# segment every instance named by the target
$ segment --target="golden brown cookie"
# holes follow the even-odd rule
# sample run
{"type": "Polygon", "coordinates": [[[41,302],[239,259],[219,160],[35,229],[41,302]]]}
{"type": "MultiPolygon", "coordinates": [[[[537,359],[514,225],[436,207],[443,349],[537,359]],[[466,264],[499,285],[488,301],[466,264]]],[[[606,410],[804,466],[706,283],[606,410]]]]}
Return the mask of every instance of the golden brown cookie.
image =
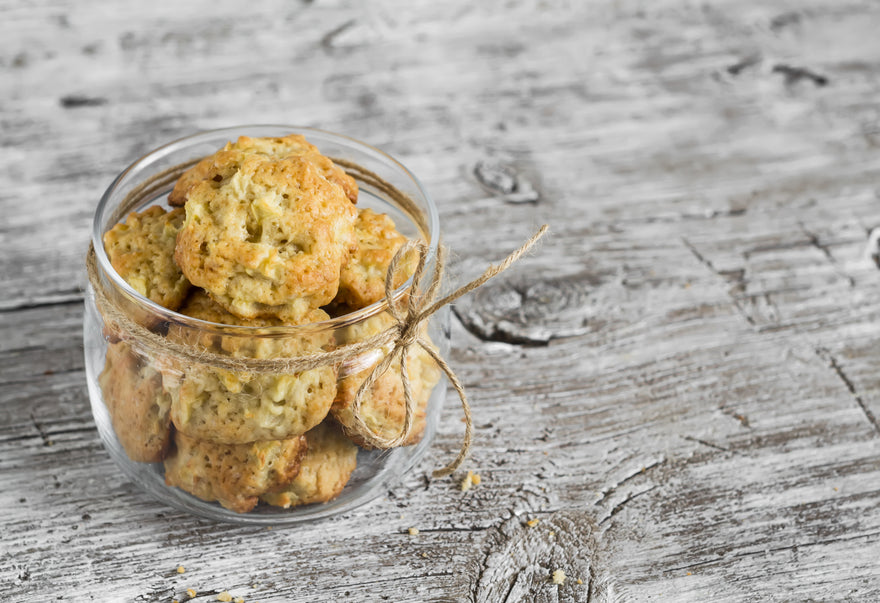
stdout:
{"type": "MultiPolygon", "coordinates": [[[[203,440],[229,444],[281,439],[302,434],[321,422],[328,413],[336,392],[336,369],[332,366],[324,366],[292,374],[265,374],[223,369],[199,363],[176,364],[171,362],[164,372],[164,383],[171,396],[171,418],[176,428],[185,434],[203,440]]],[[[256,336],[261,332],[242,335],[219,329],[195,331],[180,325],[172,325],[167,336],[171,339],[200,346],[208,351],[238,358],[268,359],[300,356],[305,353],[320,351],[330,346],[332,335],[326,331],[304,331],[281,337],[256,336]]],[[[241,319],[229,313],[198,289],[179,311],[183,314],[221,324],[270,328],[280,324],[274,319],[241,319]]],[[[315,308],[303,317],[305,322],[317,322],[328,318],[325,312],[315,308]]]]}
{"type": "MultiPolygon", "coordinates": [[[[340,275],[339,289],[334,303],[343,304],[351,308],[359,309],[385,298],[385,280],[389,264],[397,251],[408,239],[398,232],[392,219],[384,214],[378,214],[368,208],[359,210],[355,228],[357,243],[357,249],[343,266],[340,275]]],[[[416,265],[416,256],[411,252],[398,266],[394,282],[396,288],[412,275],[416,265]]]]}
{"type": "Polygon", "coordinates": [[[180,433],[174,433],[174,449],[165,461],[165,480],[167,485],[178,487],[206,501],[217,501],[225,508],[241,513],[249,511],[257,504],[260,495],[285,487],[300,470],[300,462],[307,448],[306,439],[302,436],[281,440],[235,445],[225,445],[197,440],[180,433]]]}
{"type": "Polygon", "coordinates": [[[168,309],[176,310],[187,295],[190,284],[174,260],[175,241],[184,219],[183,209],[175,209],[169,212],[158,206],[153,206],[140,213],[130,213],[124,223],[118,223],[103,236],[105,249],[112,266],[123,279],[139,293],[168,309]]]}
{"type": "Polygon", "coordinates": [[[327,157],[323,155],[301,135],[292,134],[284,137],[253,138],[242,136],[235,142],[228,142],[220,152],[204,159],[182,175],[169,195],[169,204],[173,206],[184,206],[188,191],[196,183],[218,177],[229,177],[230,157],[235,157],[239,163],[245,155],[255,154],[276,158],[299,156],[313,163],[327,180],[341,187],[352,203],[357,203],[358,186],[355,180],[327,157]]]}
{"type": "Polygon", "coordinates": [[[231,313],[244,318],[275,317],[294,323],[308,310],[329,303],[337,293],[340,271],[355,245],[354,228],[357,212],[341,188],[328,182],[310,162],[298,157],[279,159],[258,155],[246,155],[234,168],[233,175],[219,181],[203,180],[188,190],[186,208],[186,219],[177,239],[175,258],[185,275],[193,284],[203,288],[231,313]]]}
{"type": "Polygon", "coordinates": [[[302,460],[299,473],[287,486],[280,490],[262,495],[261,499],[269,504],[286,508],[313,503],[326,502],[335,498],[340,494],[356,468],[358,448],[344,436],[337,425],[327,420],[304,435],[308,443],[308,449],[302,460]]]}
{"type": "MultiPolygon", "coordinates": [[[[371,432],[377,434],[386,439],[394,438],[403,430],[406,408],[399,361],[394,361],[389,368],[373,385],[363,398],[360,410],[361,417],[371,432]]],[[[426,422],[426,409],[432,391],[440,377],[440,370],[429,355],[419,345],[412,345],[408,356],[407,367],[415,409],[412,429],[409,436],[401,445],[410,445],[418,442],[423,434],[426,422]]],[[[375,365],[379,363],[388,349],[382,353],[374,354],[368,367],[356,373],[346,376],[340,380],[336,398],[331,409],[332,416],[341,424],[346,435],[360,446],[371,447],[365,438],[366,434],[355,424],[352,404],[359,388],[375,365]]],[[[342,335],[342,343],[361,341],[386,329],[393,323],[393,318],[386,312],[344,329],[342,335]]]]}
{"type": "MultiPolygon", "coordinates": [[[[181,314],[220,325],[246,326],[259,328],[242,336],[239,331],[224,330],[220,327],[213,329],[188,328],[175,324],[169,327],[169,336],[176,341],[190,343],[211,351],[217,351],[238,357],[263,358],[289,357],[298,355],[305,349],[318,348],[332,344],[330,335],[321,329],[305,331],[292,337],[266,337],[266,333],[277,327],[291,326],[275,318],[265,318],[243,319],[232,314],[215,301],[201,288],[194,288],[179,310],[181,314]]],[[[321,310],[307,310],[296,324],[318,323],[328,319],[328,315],[321,310]]]]}
{"type": "Polygon", "coordinates": [[[161,374],[155,370],[124,341],[109,345],[104,367],[98,378],[104,401],[110,415],[117,438],[131,460],[139,462],[160,462],[165,456],[171,439],[170,416],[170,397],[163,391],[161,374]]]}

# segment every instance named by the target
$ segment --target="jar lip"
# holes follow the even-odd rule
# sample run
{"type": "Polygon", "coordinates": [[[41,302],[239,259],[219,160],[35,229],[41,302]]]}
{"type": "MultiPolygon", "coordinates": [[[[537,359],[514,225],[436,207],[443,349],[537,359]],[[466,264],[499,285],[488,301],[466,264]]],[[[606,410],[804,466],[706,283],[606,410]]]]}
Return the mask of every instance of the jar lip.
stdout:
{"type": "MultiPolygon", "coordinates": [[[[232,333],[251,334],[256,330],[261,335],[283,334],[345,327],[385,311],[388,306],[387,297],[355,311],[323,321],[297,325],[269,327],[230,325],[208,321],[188,316],[164,307],[139,293],[124,280],[111,265],[103,243],[103,227],[108,208],[118,187],[133,173],[183,148],[212,140],[225,135],[232,139],[241,136],[276,136],[292,134],[302,134],[320,149],[319,139],[352,148],[394,168],[409,179],[424,202],[429,237],[426,264],[430,266],[435,260],[439,243],[439,215],[435,204],[419,179],[397,159],[381,150],[351,137],[316,128],[275,124],[249,124],[201,131],[172,141],[156,148],[134,161],[115,177],[103,194],[96,208],[93,220],[91,239],[98,265],[110,282],[130,301],[161,318],[201,329],[220,329],[227,334],[232,333]]],[[[412,276],[394,290],[393,299],[399,299],[412,284],[412,276]]]]}

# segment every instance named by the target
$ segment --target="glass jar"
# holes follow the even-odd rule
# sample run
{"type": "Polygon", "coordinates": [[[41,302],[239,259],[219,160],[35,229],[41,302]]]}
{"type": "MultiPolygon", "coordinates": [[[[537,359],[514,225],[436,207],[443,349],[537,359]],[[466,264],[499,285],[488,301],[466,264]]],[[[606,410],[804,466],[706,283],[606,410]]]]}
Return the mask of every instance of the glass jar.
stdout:
{"type": "MultiPolygon", "coordinates": [[[[246,126],[209,131],[184,138],[152,151],[124,170],[103,194],[95,214],[91,240],[95,252],[90,258],[93,279],[86,289],[84,324],[84,351],[91,407],[103,444],[123,473],[158,501],[205,518],[247,524],[277,526],[321,518],[352,509],[380,495],[424,456],[434,435],[446,389],[445,379],[413,351],[408,362],[415,399],[420,405],[409,444],[384,450],[357,448],[356,467],[341,492],[330,501],[285,507],[269,494],[247,513],[230,509],[237,505],[206,501],[196,465],[182,480],[202,498],[166,483],[166,463],[169,455],[202,454],[201,446],[209,446],[214,464],[236,457],[223,446],[260,458],[296,456],[297,451],[278,451],[276,443],[298,437],[303,428],[303,415],[292,416],[286,402],[294,398],[321,401],[305,404],[307,422],[327,411],[327,389],[337,402],[345,391],[350,399],[365,375],[391,350],[388,344],[358,354],[339,363],[311,368],[283,368],[290,359],[339,349],[344,344],[360,341],[390,326],[394,322],[385,299],[353,312],[318,322],[295,326],[235,326],[200,320],[162,307],[136,291],[112,267],[103,244],[104,234],[131,212],[167,205],[167,197],[182,170],[241,136],[270,137],[301,134],[327,156],[339,161],[359,183],[358,207],[390,215],[401,234],[426,243],[426,284],[433,276],[440,231],[435,206],[414,175],[391,156],[356,140],[319,130],[285,126],[246,126]],[[254,359],[269,365],[267,369],[252,367],[254,359]]],[[[449,308],[443,308],[427,320],[426,333],[443,357],[449,352],[449,308]]],[[[241,496],[250,500],[259,490],[252,482],[220,485],[220,490],[239,487],[241,496]]],[[[394,300],[406,300],[412,277],[394,291],[394,300]]],[[[278,469],[262,465],[263,475],[278,469]]],[[[172,482],[181,483],[179,467],[172,482]]]]}

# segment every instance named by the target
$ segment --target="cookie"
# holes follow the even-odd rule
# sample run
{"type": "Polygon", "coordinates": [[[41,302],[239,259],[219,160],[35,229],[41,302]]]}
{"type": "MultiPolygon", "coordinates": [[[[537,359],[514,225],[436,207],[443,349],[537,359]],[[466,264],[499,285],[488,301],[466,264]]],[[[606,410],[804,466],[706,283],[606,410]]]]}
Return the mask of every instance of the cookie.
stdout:
{"type": "MultiPolygon", "coordinates": [[[[228,370],[198,363],[177,364],[172,362],[164,371],[164,383],[171,396],[171,417],[176,429],[191,437],[226,444],[246,443],[261,440],[276,440],[303,434],[326,418],[336,392],[336,369],[332,366],[324,366],[292,374],[267,374],[228,370]]],[[[196,330],[172,324],[167,335],[171,339],[196,345],[208,351],[233,357],[262,359],[294,357],[328,348],[332,335],[328,332],[307,331],[279,337],[234,334],[229,331],[196,330]]],[[[269,328],[281,324],[275,319],[243,319],[229,313],[209,298],[204,292],[196,291],[179,311],[183,314],[221,324],[269,328]]],[[[315,308],[302,317],[305,322],[315,322],[328,319],[326,312],[315,308]]]]}
{"type": "Polygon", "coordinates": [[[223,329],[219,326],[214,329],[200,329],[175,325],[169,327],[170,336],[176,341],[189,343],[211,351],[217,351],[237,357],[264,358],[290,357],[299,355],[304,350],[313,351],[323,347],[329,347],[332,343],[332,335],[319,329],[301,332],[289,337],[266,337],[267,333],[274,328],[299,324],[318,323],[328,319],[328,315],[321,310],[309,310],[299,317],[297,321],[289,324],[273,318],[243,319],[232,314],[215,301],[202,289],[194,288],[179,310],[181,314],[220,325],[243,326],[257,328],[244,334],[223,329]]]}
{"type": "Polygon", "coordinates": [[[274,317],[292,323],[306,311],[329,303],[337,294],[340,270],[355,246],[354,228],[357,212],[340,187],[328,182],[311,163],[299,157],[277,159],[260,155],[246,155],[239,163],[233,160],[229,177],[201,181],[188,190],[186,208],[186,219],[177,238],[175,258],[183,273],[193,284],[203,288],[228,311],[242,318],[274,317]]]}
{"type": "MultiPolygon", "coordinates": [[[[342,304],[354,309],[359,309],[385,298],[385,280],[389,264],[397,251],[408,239],[398,232],[392,219],[384,214],[378,214],[367,207],[359,210],[355,228],[357,247],[341,270],[339,288],[333,304],[342,304]]],[[[396,288],[412,275],[416,265],[416,253],[409,253],[403,262],[399,263],[394,282],[396,288]]]]}
{"type": "Polygon", "coordinates": [[[174,253],[176,238],[186,216],[181,208],[167,212],[159,206],[153,206],[140,213],[130,213],[124,223],[118,223],[103,236],[105,249],[111,264],[118,274],[139,293],[166,308],[176,310],[186,297],[190,284],[174,260],[174,253]]]}
{"type": "MultiPolygon", "coordinates": [[[[406,408],[399,360],[395,360],[365,395],[360,408],[360,416],[371,432],[387,439],[395,437],[403,430],[406,408]]],[[[407,364],[407,371],[415,404],[412,429],[409,436],[401,445],[410,445],[419,442],[425,429],[427,405],[432,391],[440,377],[440,370],[429,355],[417,344],[410,347],[407,364]]],[[[340,380],[336,398],[331,409],[331,414],[341,425],[346,435],[357,444],[367,448],[372,447],[365,438],[369,435],[355,424],[352,404],[359,388],[375,365],[379,363],[389,349],[385,349],[373,354],[367,367],[340,380]]],[[[342,343],[350,343],[363,340],[388,328],[393,322],[393,318],[386,312],[344,329],[341,335],[342,343]]]]}
{"type": "Polygon", "coordinates": [[[286,508],[313,503],[326,502],[335,498],[340,494],[356,468],[358,448],[343,435],[338,426],[329,421],[321,424],[310,431],[305,435],[308,445],[297,476],[281,490],[262,495],[261,499],[269,504],[286,508]]]}
{"type": "Polygon", "coordinates": [[[241,513],[249,512],[258,502],[260,495],[283,488],[296,476],[300,469],[300,463],[307,447],[305,436],[300,436],[282,440],[258,442],[249,444],[225,445],[197,440],[180,433],[174,433],[174,449],[165,461],[165,483],[180,488],[203,500],[219,502],[225,508],[241,513]]]}
{"type": "Polygon", "coordinates": [[[130,459],[137,462],[161,462],[165,456],[171,439],[170,416],[170,397],[163,390],[161,374],[155,370],[125,342],[119,342],[108,346],[105,364],[98,380],[117,438],[130,459]]]}
{"type": "Polygon", "coordinates": [[[230,142],[217,154],[205,158],[181,176],[169,196],[169,204],[173,206],[184,206],[189,189],[202,180],[209,180],[218,176],[222,179],[229,176],[230,156],[238,158],[239,163],[245,155],[254,154],[277,158],[296,156],[306,159],[315,165],[326,179],[340,187],[352,203],[357,203],[358,186],[355,180],[327,157],[323,155],[301,135],[292,134],[285,137],[261,138],[240,137],[236,142],[230,142]],[[222,161],[217,161],[219,154],[222,161]]]}

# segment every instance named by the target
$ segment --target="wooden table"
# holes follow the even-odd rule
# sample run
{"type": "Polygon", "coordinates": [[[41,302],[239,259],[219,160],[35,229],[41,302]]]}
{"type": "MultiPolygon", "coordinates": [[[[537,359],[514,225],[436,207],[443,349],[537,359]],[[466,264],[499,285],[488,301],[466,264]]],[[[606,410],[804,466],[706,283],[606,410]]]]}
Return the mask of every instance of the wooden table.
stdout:
{"type": "Polygon", "coordinates": [[[249,601],[877,601],[880,589],[880,273],[867,250],[868,232],[880,223],[880,6],[865,0],[725,1],[701,4],[682,0],[446,2],[89,2],[3,0],[0,4],[0,384],[0,594],[10,601],[155,601],[214,600],[222,590],[249,601]],[[430,458],[377,501],[334,519],[293,529],[268,530],[213,524],[158,505],[124,479],[103,449],[89,412],[80,331],[84,258],[94,206],[117,172],[148,149],[198,130],[252,122],[317,126],[367,141],[398,157],[419,176],[439,206],[446,242],[455,254],[452,283],[463,283],[548,221],[552,230],[539,250],[455,308],[451,362],[473,399],[476,433],[469,468],[483,483],[463,493],[456,479],[428,480],[429,471],[452,457],[464,431],[452,396],[430,458]],[[564,584],[551,582],[554,570],[565,571],[564,584]]]}

